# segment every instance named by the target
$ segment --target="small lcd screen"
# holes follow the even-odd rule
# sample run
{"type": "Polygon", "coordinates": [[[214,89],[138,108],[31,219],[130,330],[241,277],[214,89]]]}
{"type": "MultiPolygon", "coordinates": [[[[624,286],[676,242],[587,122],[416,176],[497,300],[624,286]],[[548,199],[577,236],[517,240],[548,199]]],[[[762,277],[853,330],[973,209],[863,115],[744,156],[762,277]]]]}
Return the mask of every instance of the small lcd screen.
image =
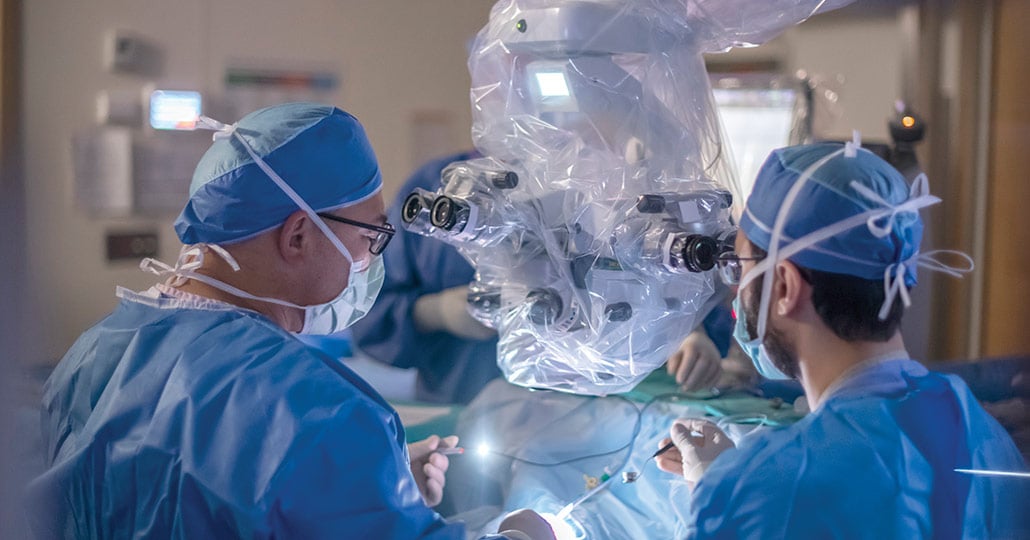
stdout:
{"type": "Polygon", "coordinates": [[[198,119],[202,112],[202,98],[200,92],[190,91],[177,91],[157,90],[152,93],[150,99],[150,111],[149,120],[152,128],[162,130],[195,130],[198,119]]]}
{"type": "Polygon", "coordinates": [[[535,75],[540,92],[540,96],[545,98],[552,97],[568,97],[570,94],[564,72],[558,72],[537,72],[535,75]]]}

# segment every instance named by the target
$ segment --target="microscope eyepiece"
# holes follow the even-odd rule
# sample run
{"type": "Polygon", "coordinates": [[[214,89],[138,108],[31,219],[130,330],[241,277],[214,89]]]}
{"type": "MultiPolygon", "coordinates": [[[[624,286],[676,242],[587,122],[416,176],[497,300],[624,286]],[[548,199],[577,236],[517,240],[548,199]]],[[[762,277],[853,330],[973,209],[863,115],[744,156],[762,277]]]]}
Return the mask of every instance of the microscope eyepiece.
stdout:
{"type": "Polygon", "coordinates": [[[412,223],[418,216],[420,212],[427,209],[427,199],[417,192],[413,192],[407,196],[402,205],[401,218],[404,223],[412,223]]]}
{"type": "Polygon", "coordinates": [[[433,204],[431,210],[430,219],[433,226],[449,231],[454,228],[458,220],[458,203],[450,197],[445,195],[440,195],[433,204]]]}
{"type": "Polygon", "coordinates": [[[699,235],[690,235],[686,239],[682,252],[683,261],[687,269],[693,272],[704,272],[714,268],[719,251],[717,242],[711,237],[699,235]]]}

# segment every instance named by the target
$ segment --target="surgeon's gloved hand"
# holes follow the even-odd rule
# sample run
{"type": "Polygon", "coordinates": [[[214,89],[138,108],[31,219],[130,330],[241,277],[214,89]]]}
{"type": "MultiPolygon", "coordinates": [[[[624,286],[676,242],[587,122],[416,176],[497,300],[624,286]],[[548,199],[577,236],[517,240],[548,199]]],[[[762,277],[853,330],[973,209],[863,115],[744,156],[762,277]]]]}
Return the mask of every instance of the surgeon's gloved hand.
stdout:
{"type": "Polygon", "coordinates": [[[671,441],[676,447],[656,457],[656,463],[661,470],[679,475],[692,484],[696,483],[714,460],[725,451],[735,447],[731,439],[713,423],[706,420],[682,418],[675,420],[670,429],[670,436],[659,444],[664,445],[671,441]]]}
{"type": "Polygon", "coordinates": [[[410,467],[421,494],[427,506],[434,507],[441,502],[446,481],[445,474],[449,466],[448,456],[435,452],[439,449],[456,447],[458,443],[458,436],[451,436],[443,438],[433,435],[426,439],[407,445],[410,459],[410,467]]]}
{"type": "Polygon", "coordinates": [[[530,509],[521,509],[508,514],[501,522],[498,528],[498,533],[503,535],[512,540],[555,540],[556,538],[552,528],[542,516],[530,509]]]}
{"type": "Polygon", "coordinates": [[[716,386],[722,374],[721,356],[716,346],[703,330],[699,329],[690,333],[681,343],[678,349],[667,360],[667,372],[676,378],[677,383],[683,391],[694,391],[712,388],[716,386]]]}
{"type": "Polygon", "coordinates": [[[485,340],[496,336],[496,331],[484,325],[470,315],[468,308],[468,297],[469,287],[464,285],[446,289],[442,291],[421,296],[416,300],[413,310],[413,315],[416,329],[426,333],[440,331],[447,332],[459,337],[471,340],[485,340]]]}

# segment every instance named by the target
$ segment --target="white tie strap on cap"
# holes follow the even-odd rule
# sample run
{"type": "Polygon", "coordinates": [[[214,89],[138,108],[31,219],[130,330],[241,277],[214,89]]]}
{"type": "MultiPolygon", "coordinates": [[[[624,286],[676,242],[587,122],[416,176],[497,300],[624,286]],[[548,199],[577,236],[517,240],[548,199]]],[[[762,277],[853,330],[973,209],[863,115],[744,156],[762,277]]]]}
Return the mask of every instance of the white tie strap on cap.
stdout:
{"type": "Polygon", "coordinates": [[[210,249],[220,256],[235,272],[240,270],[240,266],[233,256],[226,250],[220,246],[213,244],[198,244],[194,245],[186,245],[182,247],[174,267],[153,258],[144,258],[139,265],[141,270],[163,277],[175,276],[170,285],[178,287],[188,279],[196,276],[195,270],[202,267],[206,249],[210,249]]]}
{"type": "Polygon", "coordinates": [[[858,129],[852,131],[853,139],[845,143],[844,156],[848,158],[855,158],[859,149],[861,148],[861,135],[858,129]]]}
{"type": "Polygon", "coordinates": [[[269,303],[302,310],[309,307],[274,298],[254,295],[243,290],[203,274],[195,272],[202,266],[205,254],[205,249],[209,248],[226,261],[234,271],[240,271],[240,266],[233,256],[222,247],[214,244],[184,245],[174,267],[160,261],[150,258],[143,259],[140,264],[141,270],[152,273],[160,277],[174,276],[168,284],[174,287],[180,286],[190,279],[197,281],[237,297],[269,303]]]}
{"type": "Polygon", "coordinates": [[[912,183],[910,190],[909,198],[904,202],[898,205],[893,205],[869,188],[856,181],[852,181],[850,185],[859,194],[885,208],[885,210],[869,217],[867,221],[867,226],[872,234],[878,238],[882,238],[890,234],[893,229],[894,218],[900,213],[913,213],[918,214],[919,209],[941,202],[940,198],[929,194],[928,181],[926,174],[922,172],[912,183]],[[877,222],[885,220],[885,224],[881,226],[877,222]]]}
{"type": "Polygon", "coordinates": [[[199,116],[197,123],[197,128],[214,131],[212,138],[213,141],[230,138],[235,132],[237,128],[237,124],[236,123],[228,125],[206,116],[199,116]]]}
{"type": "Polygon", "coordinates": [[[919,268],[944,273],[953,277],[961,277],[965,274],[972,272],[975,268],[974,260],[966,254],[956,250],[935,250],[922,254],[918,254],[906,261],[891,265],[886,268],[884,274],[884,284],[885,298],[878,315],[879,320],[885,320],[895,300],[900,297],[906,309],[911,306],[911,300],[905,282],[905,276],[908,266],[914,264],[919,268]],[[939,255],[953,255],[964,260],[967,264],[961,267],[949,265],[939,259],[939,255]]]}

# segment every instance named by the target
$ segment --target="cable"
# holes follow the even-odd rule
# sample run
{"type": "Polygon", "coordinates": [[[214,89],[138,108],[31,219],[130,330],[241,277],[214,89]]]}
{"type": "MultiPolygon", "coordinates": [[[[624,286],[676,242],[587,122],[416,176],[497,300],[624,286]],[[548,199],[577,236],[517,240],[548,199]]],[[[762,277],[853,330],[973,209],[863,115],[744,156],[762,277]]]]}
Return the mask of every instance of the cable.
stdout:
{"type": "MultiPolygon", "coordinates": [[[[657,402],[682,398],[684,394],[676,393],[667,393],[655,396],[648,400],[643,407],[638,409],[636,403],[622,396],[610,396],[629,404],[634,409],[636,416],[632,433],[628,442],[619,447],[609,451],[583,455],[555,462],[543,462],[522,458],[515,455],[499,451],[491,450],[487,453],[510,459],[516,462],[538,467],[554,467],[591,459],[613,455],[628,449],[627,454],[615,471],[616,473],[624,468],[631,457],[641,429],[643,417],[646,411],[657,402]]],[[[584,403],[595,403],[594,399],[584,403]]]]}
{"type": "MultiPolygon", "coordinates": [[[[516,462],[533,466],[548,467],[554,467],[594,458],[609,456],[620,452],[632,447],[640,430],[643,412],[647,406],[646,404],[644,409],[638,409],[635,403],[621,396],[611,396],[627,403],[633,408],[636,415],[633,432],[629,442],[613,450],[591,454],[579,456],[555,462],[541,462],[527,459],[503,452],[490,450],[489,453],[510,459],[516,462]]],[[[627,458],[619,468],[621,469],[628,460],[628,454],[627,458]]],[[[591,400],[584,403],[594,403],[596,400],[591,400]]]]}

